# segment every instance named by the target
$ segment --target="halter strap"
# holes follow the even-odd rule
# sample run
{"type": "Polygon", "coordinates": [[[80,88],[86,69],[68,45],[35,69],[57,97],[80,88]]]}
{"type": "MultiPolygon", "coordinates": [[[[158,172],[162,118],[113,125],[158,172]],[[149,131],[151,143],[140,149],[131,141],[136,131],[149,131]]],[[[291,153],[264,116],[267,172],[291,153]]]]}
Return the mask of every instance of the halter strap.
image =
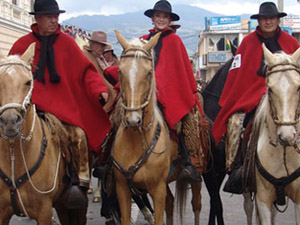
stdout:
{"type": "Polygon", "coordinates": [[[0,107],[0,114],[2,114],[5,110],[13,108],[19,109],[24,111],[25,113],[27,107],[30,103],[30,101],[33,89],[33,76],[31,70],[31,66],[22,62],[12,62],[10,63],[6,63],[0,64],[0,67],[9,66],[7,67],[18,65],[16,66],[21,66],[25,68],[29,71],[30,71],[31,77],[31,85],[29,90],[22,103],[23,104],[17,103],[8,103],[0,107]]]}
{"type": "MultiPolygon", "coordinates": [[[[266,74],[266,77],[269,77],[271,74],[279,72],[283,72],[291,70],[294,70],[300,74],[300,70],[298,66],[292,63],[280,63],[282,64],[277,64],[272,66],[268,68],[268,70],[266,74]],[[282,68],[277,68],[279,67],[284,67],[282,68]]],[[[269,97],[269,102],[271,110],[271,115],[275,124],[281,126],[287,125],[287,126],[296,124],[299,122],[300,106],[300,101],[298,104],[296,115],[296,117],[294,121],[290,121],[286,122],[278,120],[276,117],[276,113],[277,113],[272,101],[271,100],[269,97]]]]}
{"type": "MultiPolygon", "coordinates": [[[[149,52],[142,48],[136,47],[130,47],[126,49],[122,52],[121,58],[132,57],[143,58],[151,61],[153,60],[151,54],[149,52]],[[138,57],[136,52],[141,52],[142,52],[146,55],[139,55],[138,57]],[[125,54],[129,52],[130,51],[135,51],[135,52],[134,54],[125,54]]],[[[130,107],[125,105],[123,101],[121,103],[121,107],[127,111],[135,111],[143,109],[148,105],[152,94],[152,86],[148,94],[147,99],[144,103],[136,107],[130,107]]]]}

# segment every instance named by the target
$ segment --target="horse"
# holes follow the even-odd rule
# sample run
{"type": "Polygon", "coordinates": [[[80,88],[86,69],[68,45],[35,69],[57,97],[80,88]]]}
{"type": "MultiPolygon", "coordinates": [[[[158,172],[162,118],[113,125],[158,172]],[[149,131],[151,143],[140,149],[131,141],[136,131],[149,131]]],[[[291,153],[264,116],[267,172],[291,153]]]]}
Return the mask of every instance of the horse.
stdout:
{"type": "MultiPolygon", "coordinates": [[[[155,225],[163,225],[163,220],[164,210],[166,209],[167,225],[173,224],[173,197],[171,192],[167,185],[172,161],[177,157],[177,152],[178,144],[170,136],[168,128],[158,107],[156,99],[155,78],[153,70],[153,55],[150,50],[155,46],[160,34],[153,37],[150,41],[146,43],[141,40],[136,39],[129,43],[117,30],[116,32],[117,38],[123,49],[121,57],[119,69],[120,99],[116,108],[120,108],[119,115],[115,118],[122,118],[113,126],[118,127],[112,150],[113,168],[116,184],[116,190],[121,212],[121,220],[123,225],[130,225],[130,220],[131,198],[132,194],[139,194],[148,192],[152,198],[154,207],[155,225]]],[[[201,207],[201,182],[191,185],[198,190],[197,194],[193,195],[193,207],[195,215],[195,222],[199,225],[199,215],[201,207]]],[[[179,203],[180,215],[182,215],[183,204],[185,195],[179,192],[178,195],[183,197],[179,203]]]]}
{"type": "Polygon", "coordinates": [[[258,217],[262,225],[268,225],[275,224],[275,220],[276,210],[281,211],[278,207],[286,204],[286,198],[291,199],[295,205],[295,218],[296,224],[300,225],[300,192],[299,188],[300,182],[300,159],[299,142],[300,138],[299,134],[300,126],[299,122],[300,108],[300,95],[299,91],[300,83],[300,48],[290,55],[281,52],[272,54],[263,43],[263,49],[266,65],[267,63],[266,82],[267,92],[262,98],[254,116],[254,121],[249,146],[248,152],[254,152],[255,178],[256,189],[255,190],[255,202],[258,217]]]}
{"type": "Polygon", "coordinates": [[[35,43],[32,43],[22,56],[14,55],[5,57],[0,54],[0,166],[0,225],[8,225],[11,218],[14,214],[21,216],[26,216],[37,221],[37,224],[52,225],[53,206],[56,210],[62,225],[81,224],[86,224],[86,217],[87,207],[82,209],[67,209],[63,203],[64,194],[67,189],[68,183],[66,179],[66,170],[67,164],[62,155],[68,158],[68,151],[65,151],[68,141],[67,136],[67,132],[57,131],[50,129],[51,125],[45,122],[45,119],[40,118],[37,113],[34,105],[30,101],[33,88],[33,78],[30,65],[34,56],[35,43]]]}
{"type": "MultiPolygon", "coordinates": [[[[217,146],[215,143],[215,141],[210,131],[211,146],[210,144],[211,154],[208,159],[208,167],[207,171],[202,174],[206,186],[210,197],[210,211],[208,224],[211,225],[216,225],[214,224],[223,225],[224,224],[223,211],[222,201],[220,195],[220,191],[221,187],[226,175],[226,163],[225,144],[223,138],[217,146]]],[[[233,58],[228,60],[225,64],[221,66],[213,77],[208,83],[205,88],[199,91],[203,99],[203,108],[206,117],[212,126],[221,108],[218,103],[222,93],[233,58]]],[[[252,224],[252,214],[253,208],[249,193],[244,193],[244,209],[246,213],[247,217],[247,223],[248,225],[252,224]]],[[[235,54],[237,47],[231,44],[232,55],[236,55],[235,54]]]]}

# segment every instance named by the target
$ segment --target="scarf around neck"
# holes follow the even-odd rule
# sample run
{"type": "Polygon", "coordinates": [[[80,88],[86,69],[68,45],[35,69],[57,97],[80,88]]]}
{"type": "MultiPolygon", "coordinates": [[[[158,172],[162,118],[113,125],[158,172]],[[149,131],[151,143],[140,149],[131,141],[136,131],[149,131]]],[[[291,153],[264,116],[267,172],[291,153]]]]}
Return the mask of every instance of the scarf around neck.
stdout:
{"type": "MultiPolygon", "coordinates": [[[[279,28],[274,36],[270,38],[266,38],[262,36],[262,33],[260,28],[258,27],[256,31],[256,34],[259,40],[263,43],[265,43],[265,46],[273,53],[278,52],[276,51],[281,51],[282,49],[279,44],[278,42],[278,38],[279,38],[281,33],[281,29],[279,28]]],[[[262,57],[261,65],[258,71],[257,70],[257,75],[264,77],[265,77],[265,73],[267,68],[264,62],[264,53],[262,57]]]]}
{"type": "Polygon", "coordinates": [[[33,74],[34,75],[34,79],[45,84],[45,67],[47,66],[49,71],[50,77],[50,82],[53,83],[59,83],[61,78],[60,77],[56,70],[55,65],[55,61],[53,44],[56,40],[59,34],[55,34],[47,36],[43,36],[33,31],[33,35],[41,42],[41,49],[39,61],[36,69],[33,74]]]}
{"type": "MultiPolygon", "coordinates": [[[[172,30],[165,30],[160,36],[157,42],[157,43],[153,49],[154,49],[155,58],[154,59],[154,63],[155,69],[157,64],[157,63],[159,59],[161,48],[162,50],[162,41],[163,37],[164,37],[172,33],[172,30]]],[[[150,33],[150,34],[147,39],[148,40],[150,40],[157,32],[151,30],[150,33]]]]}

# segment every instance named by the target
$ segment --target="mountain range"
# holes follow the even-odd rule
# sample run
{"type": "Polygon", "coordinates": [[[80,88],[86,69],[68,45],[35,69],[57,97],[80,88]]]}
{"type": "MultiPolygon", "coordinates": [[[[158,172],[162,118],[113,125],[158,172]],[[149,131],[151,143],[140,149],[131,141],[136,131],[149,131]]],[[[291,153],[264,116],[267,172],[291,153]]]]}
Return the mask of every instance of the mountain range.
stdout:
{"type": "MultiPolygon", "coordinates": [[[[148,30],[152,28],[152,20],[144,15],[144,9],[139,11],[116,15],[105,16],[103,15],[84,15],[73,17],[62,22],[63,25],[74,25],[91,33],[94,30],[101,30],[107,32],[109,42],[111,42],[117,55],[120,55],[121,51],[121,47],[117,42],[115,35],[114,30],[119,30],[124,37],[128,40],[139,37],[144,34],[148,34],[148,30]]],[[[204,29],[205,17],[224,16],[201,8],[182,4],[175,4],[172,9],[180,16],[180,20],[175,23],[182,25],[177,31],[177,33],[182,39],[190,56],[196,52],[200,31],[204,29]]],[[[249,15],[239,15],[243,18],[249,18],[249,15]]]]}

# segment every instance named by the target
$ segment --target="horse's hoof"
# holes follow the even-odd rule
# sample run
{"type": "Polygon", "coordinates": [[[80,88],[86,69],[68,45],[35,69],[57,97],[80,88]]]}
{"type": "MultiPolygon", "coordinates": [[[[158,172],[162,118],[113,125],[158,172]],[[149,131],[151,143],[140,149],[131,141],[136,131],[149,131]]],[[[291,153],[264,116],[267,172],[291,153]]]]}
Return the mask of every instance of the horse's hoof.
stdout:
{"type": "Polygon", "coordinates": [[[91,188],[90,187],[87,191],[87,194],[92,194],[93,193],[93,189],[91,188]]]}
{"type": "Polygon", "coordinates": [[[99,203],[101,199],[100,197],[94,197],[93,199],[93,203],[99,203]]]}

